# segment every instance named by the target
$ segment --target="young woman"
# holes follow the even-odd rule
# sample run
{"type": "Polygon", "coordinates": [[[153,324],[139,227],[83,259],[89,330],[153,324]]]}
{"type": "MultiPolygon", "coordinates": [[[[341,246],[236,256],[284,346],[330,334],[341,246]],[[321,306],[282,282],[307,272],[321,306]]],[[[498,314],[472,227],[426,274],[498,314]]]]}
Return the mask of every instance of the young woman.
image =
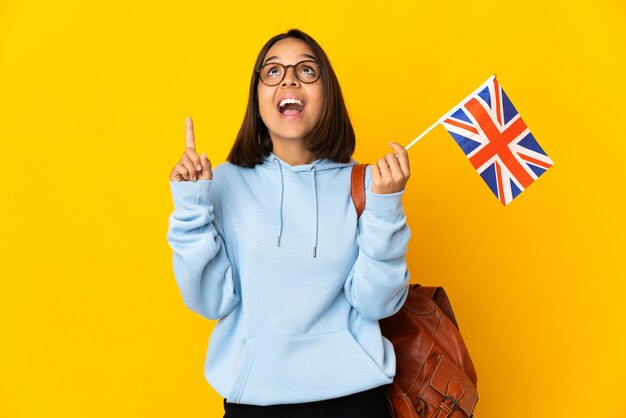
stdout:
{"type": "Polygon", "coordinates": [[[389,418],[384,391],[395,375],[395,355],[392,343],[381,335],[378,320],[398,312],[407,297],[409,278],[405,257],[410,237],[401,199],[410,175],[408,153],[400,144],[390,143],[392,150],[366,169],[366,206],[357,223],[357,214],[349,193],[355,138],[336,76],[324,51],[313,38],[294,28],[269,40],[258,54],[252,77],[246,114],[227,161],[213,168],[206,154],[196,154],[192,121],[187,119],[186,149],[169,178],[175,208],[169,220],[168,241],[173,250],[174,274],[186,306],[206,318],[218,319],[210,340],[205,365],[205,378],[224,399],[225,417],[389,418]]]}

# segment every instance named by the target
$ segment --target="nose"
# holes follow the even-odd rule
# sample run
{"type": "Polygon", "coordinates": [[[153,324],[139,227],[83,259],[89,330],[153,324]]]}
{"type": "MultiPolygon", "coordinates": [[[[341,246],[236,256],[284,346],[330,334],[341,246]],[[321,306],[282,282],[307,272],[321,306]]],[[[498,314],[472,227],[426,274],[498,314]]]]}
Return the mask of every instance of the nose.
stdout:
{"type": "Polygon", "coordinates": [[[287,67],[285,71],[285,75],[282,84],[284,85],[288,84],[291,85],[295,85],[299,83],[299,80],[297,79],[295,71],[296,71],[294,66],[289,66],[291,67],[287,67]],[[292,71],[291,76],[290,73],[290,68],[292,71]]]}

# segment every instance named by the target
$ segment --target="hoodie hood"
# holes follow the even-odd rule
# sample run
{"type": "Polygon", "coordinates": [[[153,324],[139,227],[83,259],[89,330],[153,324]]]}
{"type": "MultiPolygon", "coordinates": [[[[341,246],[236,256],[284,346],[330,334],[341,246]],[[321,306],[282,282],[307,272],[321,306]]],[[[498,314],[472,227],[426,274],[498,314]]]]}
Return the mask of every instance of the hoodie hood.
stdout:
{"type": "Polygon", "coordinates": [[[280,202],[277,217],[277,246],[280,246],[280,241],[282,233],[282,219],[283,205],[284,187],[283,170],[289,170],[306,175],[310,175],[312,200],[311,201],[315,208],[315,217],[314,221],[315,225],[314,237],[312,237],[313,257],[316,257],[318,238],[318,208],[315,176],[317,172],[335,169],[339,169],[343,167],[352,166],[358,162],[353,159],[346,163],[341,163],[325,158],[318,159],[309,164],[291,165],[272,152],[271,152],[263,159],[262,166],[275,171],[280,180],[280,189],[277,193],[280,202]]]}

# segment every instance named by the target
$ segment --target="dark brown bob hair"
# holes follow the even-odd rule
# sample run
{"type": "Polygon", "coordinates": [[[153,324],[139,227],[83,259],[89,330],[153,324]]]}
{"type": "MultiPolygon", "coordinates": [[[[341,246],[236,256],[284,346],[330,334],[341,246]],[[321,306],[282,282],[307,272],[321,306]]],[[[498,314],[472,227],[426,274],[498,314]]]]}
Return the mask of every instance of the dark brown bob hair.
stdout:
{"type": "Polygon", "coordinates": [[[278,41],[287,38],[294,38],[304,41],[311,49],[319,61],[321,73],[320,80],[323,85],[323,97],[324,103],[319,123],[305,138],[305,147],[318,158],[327,158],[337,162],[349,162],[356,146],[355,135],[344,102],[340,86],[326,53],[314,39],[305,33],[297,29],[292,29],[284,33],[277,35],[268,40],[259,53],[255,63],[251,78],[247,108],[244,119],[227,159],[232,164],[243,167],[251,168],[260,163],[274,149],[268,130],[260,116],[257,92],[259,80],[255,70],[261,66],[269,49],[278,41]]]}

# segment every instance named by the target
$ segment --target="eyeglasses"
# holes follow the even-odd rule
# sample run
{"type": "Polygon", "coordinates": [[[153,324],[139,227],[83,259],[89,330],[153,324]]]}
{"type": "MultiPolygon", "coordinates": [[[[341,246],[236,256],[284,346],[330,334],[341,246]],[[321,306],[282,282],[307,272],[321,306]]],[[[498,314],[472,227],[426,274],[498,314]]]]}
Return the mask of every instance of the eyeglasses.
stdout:
{"type": "Polygon", "coordinates": [[[284,78],[287,71],[290,67],[294,69],[294,74],[298,80],[304,83],[313,83],[318,80],[321,74],[319,62],[312,60],[305,60],[292,65],[284,65],[280,63],[269,63],[262,66],[255,70],[261,80],[265,85],[270,86],[278,85],[284,78]]]}

